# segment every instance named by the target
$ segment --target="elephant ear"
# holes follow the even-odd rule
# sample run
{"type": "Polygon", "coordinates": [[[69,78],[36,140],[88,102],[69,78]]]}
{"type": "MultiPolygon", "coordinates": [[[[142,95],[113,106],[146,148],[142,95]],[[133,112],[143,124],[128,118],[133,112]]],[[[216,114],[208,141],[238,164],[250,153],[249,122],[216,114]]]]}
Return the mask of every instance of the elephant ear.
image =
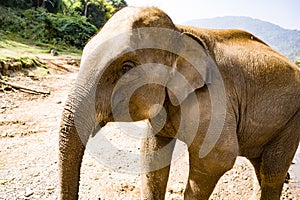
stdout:
{"type": "Polygon", "coordinates": [[[197,37],[187,33],[183,33],[182,37],[180,42],[176,41],[181,45],[181,53],[173,64],[170,79],[167,86],[167,90],[169,98],[172,104],[176,106],[182,103],[186,99],[189,94],[193,92],[197,89],[202,87],[206,84],[211,84],[211,72],[209,66],[212,61],[207,51],[206,44],[197,37]]]}

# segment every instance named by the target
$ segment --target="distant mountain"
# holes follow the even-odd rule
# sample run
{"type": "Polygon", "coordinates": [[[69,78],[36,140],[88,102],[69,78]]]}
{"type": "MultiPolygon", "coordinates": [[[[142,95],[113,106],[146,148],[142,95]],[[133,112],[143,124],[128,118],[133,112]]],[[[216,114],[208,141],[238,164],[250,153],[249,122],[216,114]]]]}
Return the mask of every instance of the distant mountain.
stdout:
{"type": "Polygon", "coordinates": [[[277,25],[267,22],[261,20],[255,19],[248,17],[244,17],[228,16],[226,17],[220,17],[208,19],[200,19],[188,21],[183,24],[185,25],[189,25],[198,27],[202,28],[223,29],[241,29],[250,32],[258,37],[264,41],[278,51],[285,55],[291,60],[293,61],[300,58],[300,30],[293,30],[285,29],[277,25]]]}

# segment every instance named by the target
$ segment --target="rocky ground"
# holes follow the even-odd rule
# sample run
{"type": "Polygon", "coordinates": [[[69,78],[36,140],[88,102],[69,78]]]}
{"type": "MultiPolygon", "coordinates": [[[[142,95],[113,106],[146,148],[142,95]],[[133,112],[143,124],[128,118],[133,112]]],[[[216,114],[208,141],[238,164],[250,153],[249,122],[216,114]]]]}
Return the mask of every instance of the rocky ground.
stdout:
{"type": "MultiPolygon", "coordinates": [[[[68,92],[72,86],[78,70],[77,58],[60,56],[55,58],[49,57],[40,58],[47,64],[47,69],[43,70],[38,69],[23,73],[13,73],[7,81],[40,91],[49,91],[51,95],[25,92],[19,89],[15,89],[10,86],[0,84],[0,185],[0,199],[58,199],[58,130],[62,108],[68,92]]],[[[104,199],[109,200],[130,199],[139,199],[141,184],[140,175],[130,171],[130,167],[137,165],[139,161],[134,159],[130,160],[123,156],[124,149],[133,153],[138,152],[140,145],[138,138],[132,137],[132,131],[145,130],[146,122],[140,122],[134,126],[126,124],[110,124],[99,134],[99,138],[106,138],[110,143],[117,147],[117,151],[113,152],[106,149],[93,149],[93,142],[89,143],[90,147],[84,156],[81,175],[80,194],[80,199],[104,199]]],[[[215,200],[220,199],[249,199],[254,192],[254,172],[249,162],[243,158],[238,158],[234,168],[225,174],[219,182],[211,198],[215,200]]],[[[170,179],[168,186],[166,199],[183,199],[183,194],[188,172],[188,158],[185,146],[178,141],[177,152],[185,152],[172,163],[170,179]]],[[[298,199],[300,195],[300,185],[294,183],[296,178],[292,171],[290,183],[284,185],[284,190],[281,199],[298,199]]]]}

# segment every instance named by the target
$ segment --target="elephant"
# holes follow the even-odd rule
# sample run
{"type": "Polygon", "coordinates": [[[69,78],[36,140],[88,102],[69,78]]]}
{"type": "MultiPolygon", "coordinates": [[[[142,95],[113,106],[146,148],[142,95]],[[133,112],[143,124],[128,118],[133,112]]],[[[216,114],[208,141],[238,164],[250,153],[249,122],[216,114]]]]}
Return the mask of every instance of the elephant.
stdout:
{"type": "Polygon", "coordinates": [[[247,157],[253,165],[260,187],[260,193],[256,197],[263,200],[280,198],[286,175],[299,143],[300,135],[300,70],[284,56],[274,50],[267,44],[251,33],[241,30],[215,30],[176,25],[164,11],[154,7],[126,7],[114,14],[99,32],[88,42],[83,51],[80,69],[75,83],[68,96],[63,110],[59,134],[59,165],[60,199],[78,199],[81,161],[88,141],[107,123],[149,120],[152,133],[143,138],[141,153],[143,164],[141,199],[164,199],[165,195],[175,141],[180,140],[187,144],[189,157],[189,175],[183,199],[208,199],[221,176],[233,167],[237,156],[247,157]]]}

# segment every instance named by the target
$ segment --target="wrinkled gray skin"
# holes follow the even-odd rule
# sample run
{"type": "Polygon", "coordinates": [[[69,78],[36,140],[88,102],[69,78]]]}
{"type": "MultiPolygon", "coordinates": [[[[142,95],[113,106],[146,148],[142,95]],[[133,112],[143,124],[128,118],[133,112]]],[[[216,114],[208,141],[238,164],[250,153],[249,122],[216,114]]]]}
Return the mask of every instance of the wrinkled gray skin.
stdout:
{"type": "MultiPolygon", "coordinates": [[[[283,56],[272,49],[256,37],[246,32],[235,30],[208,30],[189,27],[175,26],[166,14],[155,8],[128,8],[123,9],[114,15],[96,37],[91,40],[85,48],[82,59],[81,70],[75,85],[69,96],[64,109],[61,124],[59,142],[60,198],[65,200],[78,199],[78,191],[80,167],[87,140],[97,124],[104,125],[108,122],[113,121],[111,103],[113,90],[118,79],[134,65],[124,61],[133,61],[137,65],[148,63],[160,63],[170,68],[174,67],[185,76],[193,87],[192,93],[196,94],[198,104],[192,101],[191,92],[179,91],[185,94],[182,102],[178,106],[173,94],[161,85],[153,84],[144,85],[131,96],[129,109],[132,119],[136,121],[150,119],[154,130],[158,120],[152,119],[159,111],[149,111],[152,105],[157,104],[163,105],[168,116],[165,125],[159,133],[145,140],[142,151],[151,152],[169,144],[168,150],[161,154],[152,154],[144,159],[144,167],[152,169],[156,161],[162,160],[170,162],[174,143],[173,139],[178,131],[180,120],[180,107],[184,105],[192,124],[194,116],[201,115],[198,131],[195,136],[190,136],[188,131],[175,137],[188,143],[190,167],[189,177],[184,196],[186,200],[197,199],[208,199],[220,177],[227,171],[232,168],[237,156],[244,156],[249,159],[255,168],[256,173],[261,189],[261,199],[279,199],[284,181],[289,167],[299,142],[300,132],[300,73],[296,66],[283,56]],[[181,32],[196,41],[194,48],[204,51],[206,56],[200,55],[203,60],[213,59],[222,76],[226,93],[226,111],[225,122],[220,136],[212,150],[204,157],[200,159],[199,152],[211,119],[211,100],[208,88],[215,83],[202,77],[209,77],[213,80],[215,74],[209,74],[210,62],[200,67],[207,73],[201,76],[193,71],[187,62],[175,55],[160,50],[148,49],[136,51],[122,55],[123,49],[128,48],[127,44],[117,42],[113,45],[107,45],[107,51],[97,52],[97,44],[101,41],[106,40],[122,32],[131,30],[140,27],[159,27],[181,32]]],[[[170,166],[168,165],[160,169],[143,175],[142,192],[142,199],[164,199],[170,166]]],[[[172,80],[172,74],[163,77],[167,82],[172,80]]],[[[119,119],[123,121],[130,121],[126,117],[122,119],[123,115],[119,112],[119,119]]],[[[178,38],[172,42],[179,45],[178,38]]]]}

